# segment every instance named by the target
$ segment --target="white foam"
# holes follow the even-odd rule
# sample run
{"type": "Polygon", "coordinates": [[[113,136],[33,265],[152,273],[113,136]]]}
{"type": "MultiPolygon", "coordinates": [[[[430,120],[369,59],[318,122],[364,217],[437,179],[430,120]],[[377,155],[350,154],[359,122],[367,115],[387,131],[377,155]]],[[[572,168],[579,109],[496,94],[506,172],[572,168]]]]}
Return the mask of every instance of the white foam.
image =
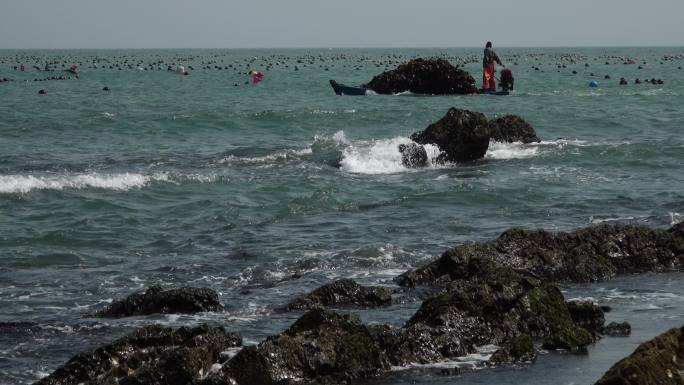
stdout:
{"type": "MultiPolygon", "coordinates": [[[[408,144],[413,142],[409,139],[404,137],[398,137],[390,139],[376,140],[351,143],[343,150],[343,158],[341,162],[341,169],[350,173],[367,174],[388,174],[404,172],[410,170],[402,164],[402,157],[398,148],[400,144],[408,144]]],[[[439,155],[439,150],[436,146],[430,145],[424,145],[428,158],[428,168],[432,165],[431,160],[439,155]]]]}
{"type": "Polygon", "coordinates": [[[604,218],[595,218],[591,215],[589,218],[590,223],[594,224],[598,224],[608,222],[618,222],[631,221],[635,219],[635,218],[631,216],[625,217],[618,217],[610,218],[612,217],[604,218]]]}
{"type": "Polygon", "coordinates": [[[684,215],[681,214],[676,212],[669,212],[668,214],[670,218],[670,225],[673,226],[683,221],[684,219],[684,215]]]}
{"type": "Polygon", "coordinates": [[[537,155],[539,151],[539,147],[535,146],[532,146],[518,142],[512,143],[504,143],[491,141],[484,158],[491,159],[520,159],[533,157],[537,155]]]}
{"type": "Polygon", "coordinates": [[[477,348],[476,353],[472,353],[465,356],[429,364],[423,364],[413,363],[403,366],[392,366],[391,371],[400,371],[418,368],[432,368],[443,369],[464,368],[477,369],[482,367],[485,362],[489,361],[493,353],[497,351],[499,347],[495,345],[488,345],[477,348]]]}
{"type": "Polygon", "coordinates": [[[95,188],[120,191],[127,191],[136,188],[140,188],[154,181],[168,181],[169,177],[168,174],[162,173],[151,175],[145,175],[133,173],[111,174],[105,174],[93,173],[91,174],[61,175],[53,176],[17,175],[4,175],[0,176],[0,193],[12,194],[15,193],[27,193],[34,190],[55,190],[95,188]]]}

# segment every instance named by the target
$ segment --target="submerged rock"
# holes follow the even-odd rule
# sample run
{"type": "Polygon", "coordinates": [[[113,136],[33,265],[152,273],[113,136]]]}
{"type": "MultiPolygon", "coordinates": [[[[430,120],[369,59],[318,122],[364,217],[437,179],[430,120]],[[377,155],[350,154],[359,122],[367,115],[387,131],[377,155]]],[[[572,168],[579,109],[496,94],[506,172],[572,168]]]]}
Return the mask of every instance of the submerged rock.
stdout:
{"type": "Polygon", "coordinates": [[[400,144],[398,147],[400,152],[402,156],[402,163],[405,167],[409,168],[413,168],[426,167],[428,158],[427,153],[424,147],[418,144],[414,143],[408,144],[400,144]]]}
{"type": "Polygon", "coordinates": [[[413,134],[410,138],[415,142],[421,144],[436,144],[442,152],[436,161],[465,162],[475,160],[483,157],[488,149],[490,137],[490,129],[486,117],[480,113],[454,108],[450,108],[445,116],[422,131],[413,134]]]}
{"type": "Polygon", "coordinates": [[[606,335],[615,337],[618,336],[629,336],[631,333],[631,325],[626,321],[621,323],[611,322],[602,328],[602,333],[606,335]]]}
{"type": "Polygon", "coordinates": [[[533,127],[523,119],[521,117],[514,115],[507,115],[502,117],[490,120],[489,123],[491,139],[495,141],[510,143],[515,142],[530,143],[542,141],[537,135],[533,127]]]}
{"type": "Polygon", "coordinates": [[[391,304],[391,298],[392,290],[388,288],[378,287],[366,287],[362,286],[350,279],[342,279],[321,287],[301,298],[295,300],[291,302],[286,306],[286,310],[303,309],[310,309],[318,307],[339,306],[374,307],[385,306],[391,304]]]}
{"type": "Polygon", "coordinates": [[[111,304],[104,309],[96,312],[94,315],[98,317],[125,317],[139,315],[177,313],[192,313],[223,310],[215,290],[204,288],[185,287],[176,289],[164,290],[159,286],[154,286],[149,288],[143,293],[134,294],[122,300],[116,301],[111,304]]]}
{"type": "Polygon", "coordinates": [[[613,365],[601,379],[595,385],[680,385],[684,384],[684,328],[674,328],[665,333],[658,336],[651,340],[640,345],[632,354],[613,365]]]}
{"type": "Polygon", "coordinates": [[[204,376],[215,362],[220,361],[220,354],[227,349],[241,345],[241,337],[234,333],[228,333],[222,328],[203,325],[193,328],[182,327],[175,329],[154,325],[139,329],[133,333],[103,347],[79,353],[51,374],[37,382],[36,385],[60,385],[75,384],[104,385],[117,383],[122,384],[155,384],[184,385],[197,380],[204,376]]]}
{"type": "Polygon", "coordinates": [[[679,224],[666,231],[642,226],[615,224],[603,224],[582,229],[569,233],[562,232],[556,233],[515,229],[507,230],[495,240],[476,244],[458,246],[448,250],[437,260],[417,269],[402,274],[397,280],[400,285],[410,287],[423,284],[431,284],[459,279],[466,279],[472,274],[462,268],[469,259],[481,259],[490,260],[498,266],[526,270],[543,280],[558,282],[591,282],[609,279],[618,274],[646,272],[680,271],[684,263],[684,237],[683,224],[679,224]]]}
{"type": "Polygon", "coordinates": [[[389,368],[389,363],[384,353],[376,345],[368,328],[362,324],[357,316],[342,315],[316,308],[306,313],[284,332],[277,336],[268,338],[257,346],[246,347],[226,363],[219,372],[212,374],[201,383],[205,385],[233,384],[246,385],[263,385],[296,383],[303,384],[319,384],[342,383],[357,379],[375,376],[389,368]]]}
{"type": "Polygon", "coordinates": [[[458,94],[473,94],[478,92],[474,78],[467,72],[453,65],[444,59],[425,59],[419,58],[410,61],[394,69],[375,76],[366,86],[379,94],[394,94],[408,91],[417,94],[443,95],[458,94]]]}

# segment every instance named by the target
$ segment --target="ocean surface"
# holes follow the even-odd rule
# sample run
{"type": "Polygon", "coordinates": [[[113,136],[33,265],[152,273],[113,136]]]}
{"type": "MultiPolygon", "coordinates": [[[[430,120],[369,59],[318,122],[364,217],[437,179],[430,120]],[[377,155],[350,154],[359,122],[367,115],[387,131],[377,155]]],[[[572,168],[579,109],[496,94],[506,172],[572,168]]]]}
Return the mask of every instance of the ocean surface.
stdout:
{"type": "MultiPolygon", "coordinates": [[[[458,244],[492,239],[510,227],[567,231],[602,222],[634,223],[666,229],[684,218],[684,48],[622,48],[496,49],[517,80],[510,96],[335,96],[327,80],[355,85],[414,57],[444,57],[463,66],[481,83],[481,49],[415,49],[0,51],[0,76],[13,81],[0,83],[0,322],[31,322],[32,331],[0,329],[0,384],[28,384],[50,373],[79,351],[107,343],[143,325],[158,323],[176,326],[208,322],[242,333],[246,344],[254,344],[290,325],[301,313],[275,313],[273,308],[336,278],[350,277],[361,283],[394,286],[392,277],[426,262],[458,244]],[[492,143],[485,159],[468,164],[436,165],[412,170],[402,167],[397,145],[411,141],[407,137],[441,118],[451,106],[478,111],[492,117],[517,113],[533,125],[543,142],[529,145],[492,143]],[[156,284],[166,287],[203,286],[218,290],[225,312],[99,320],[83,316],[116,299],[156,284]],[[32,81],[70,75],[61,69],[80,63],[79,79],[32,81]],[[253,68],[266,74],[260,85],[245,84],[253,68]],[[167,70],[179,64],[190,71],[186,77],[167,70]],[[635,79],[663,79],[663,84],[634,84],[635,79]],[[600,88],[588,88],[591,79],[600,82],[600,88]],[[27,71],[13,70],[23,62],[27,71]],[[46,65],[59,71],[42,72],[46,65]],[[630,84],[617,85],[623,76],[630,84]]],[[[444,376],[443,367],[480,367],[492,349],[454,361],[428,366],[399,368],[370,384],[592,384],[617,360],[631,353],[638,344],[684,322],[684,273],[623,276],[609,282],[563,286],[567,298],[590,298],[614,308],[607,320],[630,321],[634,332],[629,338],[604,338],[581,355],[545,352],[534,365],[477,370],[457,376],[444,376]]],[[[367,323],[403,324],[421,304],[416,301],[377,310],[354,310],[367,323]]]]}

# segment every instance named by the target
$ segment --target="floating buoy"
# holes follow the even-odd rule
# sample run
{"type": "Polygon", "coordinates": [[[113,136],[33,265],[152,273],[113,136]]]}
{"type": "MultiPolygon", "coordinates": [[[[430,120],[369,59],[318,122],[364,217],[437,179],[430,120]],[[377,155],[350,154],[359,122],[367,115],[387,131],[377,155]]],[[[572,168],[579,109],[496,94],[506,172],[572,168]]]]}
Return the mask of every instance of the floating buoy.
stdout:
{"type": "Polygon", "coordinates": [[[589,82],[589,87],[593,88],[597,88],[599,87],[599,83],[595,80],[593,80],[589,82]]]}
{"type": "Polygon", "coordinates": [[[38,92],[38,94],[44,95],[42,94],[47,94],[47,91],[45,89],[40,89],[38,92]]]}

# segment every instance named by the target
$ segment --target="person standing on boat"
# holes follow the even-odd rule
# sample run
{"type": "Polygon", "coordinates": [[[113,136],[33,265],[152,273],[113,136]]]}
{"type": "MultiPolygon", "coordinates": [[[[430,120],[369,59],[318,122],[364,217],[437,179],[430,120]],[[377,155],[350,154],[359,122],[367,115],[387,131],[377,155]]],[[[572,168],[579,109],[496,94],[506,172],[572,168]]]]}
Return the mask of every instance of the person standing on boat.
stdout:
{"type": "Polygon", "coordinates": [[[501,66],[504,66],[499,58],[492,48],[492,44],[489,40],[485,46],[483,62],[483,90],[488,91],[496,91],[496,81],[494,76],[495,70],[495,63],[497,63],[501,66]]]}

